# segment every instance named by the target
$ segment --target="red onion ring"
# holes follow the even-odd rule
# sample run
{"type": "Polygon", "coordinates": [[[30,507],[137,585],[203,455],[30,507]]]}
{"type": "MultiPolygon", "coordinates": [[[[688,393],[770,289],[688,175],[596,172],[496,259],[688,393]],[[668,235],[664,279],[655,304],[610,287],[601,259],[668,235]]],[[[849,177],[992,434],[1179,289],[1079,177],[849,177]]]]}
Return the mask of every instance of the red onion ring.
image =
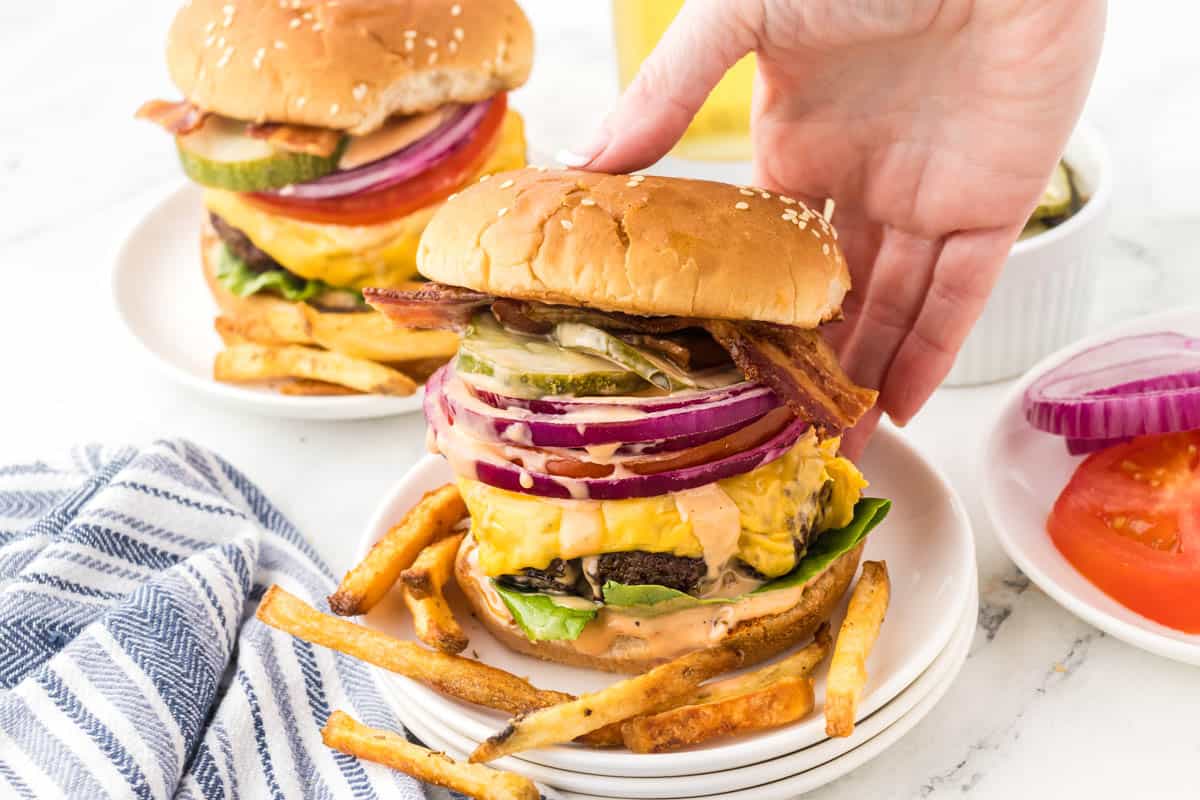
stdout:
{"type": "Polygon", "coordinates": [[[1024,412],[1028,422],[1038,429],[1077,440],[1116,439],[1148,434],[1169,433],[1200,428],[1200,340],[1169,331],[1122,338],[1085,350],[1052,369],[1029,387],[1024,398],[1024,412]]]}
{"type": "MultiPolygon", "coordinates": [[[[756,419],[782,404],[772,391],[750,391],[712,402],[675,407],[660,411],[642,411],[636,407],[607,406],[640,414],[636,419],[588,419],[590,412],[601,416],[604,406],[590,403],[582,410],[569,414],[549,414],[502,412],[486,413],[463,401],[473,398],[462,383],[458,383],[465,398],[454,398],[447,383],[451,379],[448,366],[444,368],[427,383],[427,390],[440,396],[451,419],[488,438],[539,447],[573,447],[617,443],[655,442],[710,433],[715,429],[729,429],[756,419]]],[[[492,408],[479,401],[478,406],[492,408]]]]}
{"type": "MultiPolygon", "coordinates": [[[[452,154],[464,145],[486,114],[494,100],[490,99],[478,103],[462,106],[432,132],[389,155],[354,169],[338,171],[309,182],[296,184],[288,189],[287,199],[321,200],[381,190],[403,182],[429,169],[452,154]]],[[[263,194],[280,195],[280,190],[263,194]]]]}
{"type": "Polygon", "coordinates": [[[647,411],[660,411],[715,401],[753,391],[767,393],[772,391],[763,384],[745,381],[718,388],[696,391],[679,392],[660,397],[630,398],[627,402],[613,403],[607,398],[584,397],[580,398],[565,397],[534,399],[511,397],[473,386],[468,380],[464,380],[471,393],[482,402],[501,410],[517,408],[540,414],[562,414],[584,410],[588,407],[611,407],[615,405],[647,411]]]}

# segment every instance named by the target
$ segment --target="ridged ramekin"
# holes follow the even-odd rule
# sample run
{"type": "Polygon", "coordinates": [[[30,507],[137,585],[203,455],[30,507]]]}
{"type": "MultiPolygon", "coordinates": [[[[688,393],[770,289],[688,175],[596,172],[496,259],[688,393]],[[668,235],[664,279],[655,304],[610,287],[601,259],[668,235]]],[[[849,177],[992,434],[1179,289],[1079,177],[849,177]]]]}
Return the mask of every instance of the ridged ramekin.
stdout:
{"type": "Polygon", "coordinates": [[[1081,337],[1087,330],[1094,299],[1094,278],[1093,251],[1105,234],[1113,187],[1112,167],[1107,149],[1093,128],[1081,123],[1069,141],[1064,158],[1073,171],[1078,188],[1089,199],[1077,213],[1058,226],[1015,244],[983,314],[967,339],[945,381],[946,385],[971,385],[1001,380],[1019,375],[1048,354],[1081,337]]]}

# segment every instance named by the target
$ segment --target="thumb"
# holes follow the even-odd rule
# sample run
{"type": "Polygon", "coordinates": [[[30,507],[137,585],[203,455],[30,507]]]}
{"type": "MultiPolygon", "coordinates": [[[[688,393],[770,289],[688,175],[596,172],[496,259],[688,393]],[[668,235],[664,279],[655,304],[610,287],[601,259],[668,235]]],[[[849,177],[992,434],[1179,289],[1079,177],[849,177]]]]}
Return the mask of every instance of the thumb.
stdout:
{"type": "Polygon", "coordinates": [[[676,144],[713,88],[730,67],[753,48],[756,38],[755,30],[739,12],[744,3],[725,0],[689,0],[678,14],[590,143],[583,147],[559,153],[558,160],[567,166],[616,173],[632,171],[656,162],[676,144]]]}

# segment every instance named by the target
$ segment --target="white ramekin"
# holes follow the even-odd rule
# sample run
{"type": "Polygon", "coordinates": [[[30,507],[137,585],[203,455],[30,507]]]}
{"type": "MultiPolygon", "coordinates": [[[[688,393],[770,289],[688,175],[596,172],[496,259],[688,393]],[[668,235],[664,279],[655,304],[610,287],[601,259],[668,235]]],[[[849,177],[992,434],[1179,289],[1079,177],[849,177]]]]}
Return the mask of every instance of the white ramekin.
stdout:
{"type": "Polygon", "coordinates": [[[1104,236],[1112,194],[1113,176],[1109,153],[1094,128],[1080,123],[1068,144],[1064,157],[1073,170],[1079,188],[1089,199],[1079,212],[1055,228],[1016,243],[982,315],[966,341],[945,381],[946,385],[969,385],[1001,380],[1019,375],[1050,353],[1085,334],[1094,300],[1094,274],[1091,262],[1092,250],[1104,236]]]}

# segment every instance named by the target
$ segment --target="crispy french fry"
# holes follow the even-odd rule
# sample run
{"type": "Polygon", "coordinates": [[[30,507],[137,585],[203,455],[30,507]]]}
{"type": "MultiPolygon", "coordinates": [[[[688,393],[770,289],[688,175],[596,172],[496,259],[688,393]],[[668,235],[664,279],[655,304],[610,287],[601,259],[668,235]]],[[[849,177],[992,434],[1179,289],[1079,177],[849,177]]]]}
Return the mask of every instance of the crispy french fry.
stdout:
{"type": "Polygon", "coordinates": [[[699,684],[715,675],[739,667],[743,654],[731,648],[718,647],[693,652],[656,667],[641,675],[621,681],[593,694],[515,717],[506,728],[479,745],[469,758],[473,762],[486,762],[510,754],[556,743],[566,742],[624,719],[670,704],[688,696],[699,684]]]}
{"type": "Polygon", "coordinates": [[[714,739],[785,725],[806,715],[812,710],[814,701],[811,677],[785,676],[741,694],[725,695],[713,701],[682,706],[655,714],[637,717],[624,723],[622,729],[624,744],[632,751],[638,753],[664,752],[714,739]]]}
{"type": "Polygon", "coordinates": [[[526,681],[507,672],[470,659],[429,650],[414,642],[404,641],[339,618],[321,613],[278,586],[271,586],[263,598],[255,615],[263,623],[314,644],[330,648],[379,667],[423,683],[440,692],[463,701],[513,714],[517,714],[574,699],[570,694],[537,689],[526,681]]]}
{"type": "Polygon", "coordinates": [[[428,493],[392,528],[372,548],[364,559],[347,573],[328,601],[334,613],[344,616],[363,614],[376,605],[395,583],[402,571],[411,566],[421,551],[431,543],[448,535],[456,524],[467,515],[467,509],[455,484],[447,484],[428,493]]]}
{"type": "Polygon", "coordinates": [[[867,561],[862,564],[862,572],[850,598],[847,614],[838,633],[826,684],[824,707],[827,736],[844,737],[851,735],[854,729],[857,705],[867,680],[866,661],[877,638],[888,607],[890,595],[890,584],[885,562],[867,561]]]}
{"type": "Polygon", "coordinates": [[[346,396],[363,394],[357,390],[331,383],[306,379],[290,378],[278,382],[275,387],[281,394],[291,396],[346,396]]]}
{"type": "Polygon", "coordinates": [[[462,533],[447,537],[425,547],[410,568],[401,573],[402,597],[412,616],[417,637],[426,644],[445,653],[458,653],[465,649],[469,640],[455,618],[443,594],[443,588],[452,571],[458,548],[466,534],[462,533]]]}
{"type": "Polygon", "coordinates": [[[326,745],[343,753],[390,767],[427,782],[463,793],[479,800],[537,800],[541,795],[531,780],[517,774],[480,765],[457,762],[448,756],[413,744],[397,733],[364,726],[342,711],[333,711],[321,733],[326,745]]]}
{"type": "Polygon", "coordinates": [[[406,329],[398,328],[382,314],[375,312],[356,314],[323,313],[306,304],[301,307],[310,339],[323,347],[355,357],[377,362],[395,362],[437,358],[443,363],[454,355],[459,345],[459,335],[453,331],[406,329]]]}
{"type": "Polygon", "coordinates": [[[368,393],[396,396],[410,396],[417,388],[416,383],[401,372],[377,363],[333,352],[295,345],[279,346],[243,343],[229,346],[217,355],[214,364],[214,377],[217,381],[238,383],[288,378],[302,378],[333,383],[368,393]]]}
{"type": "Polygon", "coordinates": [[[214,328],[226,346],[254,343],[277,346],[291,344],[309,344],[312,340],[291,328],[276,329],[271,326],[268,317],[254,316],[235,317],[223,315],[214,319],[214,328]]]}
{"type": "Polygon", "coordinates": [[[747,673],[706,684],[698,689],[686,702],[690,704],[710,703],[760,690],[781,679],[793,677],[807,677],[828,656],[832,643],[827,622],[822,624],[815,633],[813,641],[795,653],[775,663],[747,673]]]}

